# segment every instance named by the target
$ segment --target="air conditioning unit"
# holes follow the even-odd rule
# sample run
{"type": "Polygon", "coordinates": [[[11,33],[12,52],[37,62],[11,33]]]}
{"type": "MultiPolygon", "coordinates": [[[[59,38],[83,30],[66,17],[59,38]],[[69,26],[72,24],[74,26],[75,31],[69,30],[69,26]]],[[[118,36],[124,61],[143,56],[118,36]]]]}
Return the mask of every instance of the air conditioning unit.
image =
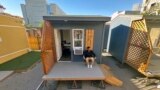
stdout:
{"type": "Polygon", "coordinates": [[[82,50],[76,49],[74,51],[75,56],[76,55],[83,55],[83,50],[81,49],[82,50]]]}

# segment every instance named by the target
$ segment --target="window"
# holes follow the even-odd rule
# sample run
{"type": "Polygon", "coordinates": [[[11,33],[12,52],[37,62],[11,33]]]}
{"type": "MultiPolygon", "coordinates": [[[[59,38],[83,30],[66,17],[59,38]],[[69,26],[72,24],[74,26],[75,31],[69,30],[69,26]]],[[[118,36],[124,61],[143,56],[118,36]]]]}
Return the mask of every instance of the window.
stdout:
{"type": "Polygon", "coordinates": [[[84,36],[84,29],[73,29],[72,32],[73,42],[73,46],[74,54],[77,55],[82,55],[83,53],[83,48],[84,44],[83,46],[84,36]]]}

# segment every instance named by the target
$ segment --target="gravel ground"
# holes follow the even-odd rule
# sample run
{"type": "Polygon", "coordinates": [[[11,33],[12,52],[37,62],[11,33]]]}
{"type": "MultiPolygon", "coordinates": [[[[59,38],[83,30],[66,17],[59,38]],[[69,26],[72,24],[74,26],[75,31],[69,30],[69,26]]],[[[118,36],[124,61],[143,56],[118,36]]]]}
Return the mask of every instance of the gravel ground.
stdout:
{"type": "Polygon", "coordinates": [[[35,90],[41,82],[42,80],[43,73],[42,69],[42,65],[41,63],[37,63],[36,66],[29,70],[25,72],[19,73],[15,73],[9,77],[4,80],[0,82],[0,90],[35,90]]]}
{"type": "MultiPolygon", "coordinates": [[[[139,90],[137,86],[133,84],[131,80],[136,77],[143,76],[135,70],[127,65],[121,66],[122,65],[113,58],[111,57],[103,57],[103,63],[106,64],[111,67],[111,70],[116,77],[123,81],[123,85],[122,87],[118,87],[112,86],[108,84],[106,84],[106,89],[96,88],[98,87],[91,86],[90,81],[88,81],[82,82],[82,89],[76,89],[77,90],[139,90]]],[[[0,82],[0,90],[35,90],[39,85],[42,81],[43,72],[42,71],[42,67],[41,63],[38,63],[34,68],[27,71],[28,72],[20,73],[15,73],[11,76],[4,80],[5,81],[0,82]]],[[[48,82],[45,86],[44,83],[40,86],[39,90],[56,90],[56,86],[57,88],[57,90],[68,90],[68,84],[65,82],[60,82],[58,83],[54,81],[48,81],[48,82]]],[[[149,89],[144,89],[147,90],[151,90],[149,89]]],[[[160,89],[156,89],[154,90],[158,90],[160,89]]],[[[76,90],[75,89],[71,89],[74,90],[76,90]]]]}

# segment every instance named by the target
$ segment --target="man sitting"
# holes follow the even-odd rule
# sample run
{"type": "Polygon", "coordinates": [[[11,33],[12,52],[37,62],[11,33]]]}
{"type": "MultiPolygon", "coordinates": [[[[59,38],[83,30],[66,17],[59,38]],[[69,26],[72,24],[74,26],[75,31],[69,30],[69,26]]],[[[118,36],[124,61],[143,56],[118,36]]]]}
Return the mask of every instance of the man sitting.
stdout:
{"type": "Polygon", "coordinates": [[[87,64],[88,68],[92,68],[93,63],[94,65],[95,57],[95,53],[89,48],[91,47],[87,47],[87,51],[86,49],[83,53],[83,57],[85,60],[87,64]]]}

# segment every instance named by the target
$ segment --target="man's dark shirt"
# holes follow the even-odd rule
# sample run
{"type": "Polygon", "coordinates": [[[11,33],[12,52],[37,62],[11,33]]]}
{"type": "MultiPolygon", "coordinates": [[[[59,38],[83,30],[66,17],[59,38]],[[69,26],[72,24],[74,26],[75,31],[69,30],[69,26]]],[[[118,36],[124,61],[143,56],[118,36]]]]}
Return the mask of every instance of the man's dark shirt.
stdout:
{"type": "Polygon", "coordinates": [[[95,53],[91,50],[92,51],[85,50],[83,53],[83,54],[85,58],[90,57],[95,57],[95,53]]]}

